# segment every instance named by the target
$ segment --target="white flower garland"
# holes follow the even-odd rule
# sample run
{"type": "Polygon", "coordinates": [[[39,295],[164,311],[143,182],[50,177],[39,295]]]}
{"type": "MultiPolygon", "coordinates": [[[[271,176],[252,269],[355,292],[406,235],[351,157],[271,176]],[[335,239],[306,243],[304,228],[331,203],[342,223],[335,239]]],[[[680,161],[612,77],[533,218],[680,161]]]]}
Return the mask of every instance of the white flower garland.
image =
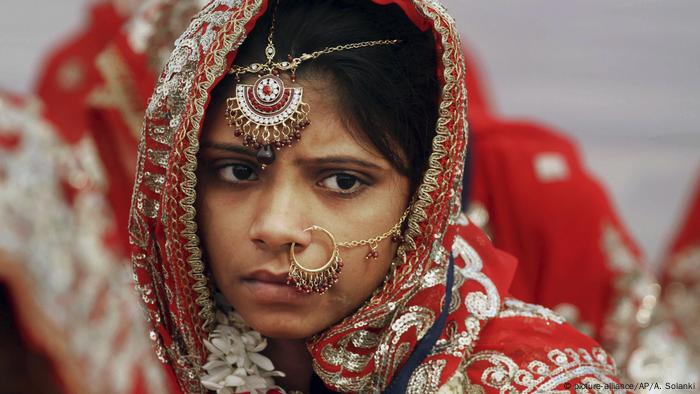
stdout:
{"type": "Polygon", "coordinates": [[[216,318],[218,325],[211,333],[208,340],[204,340],[204,344],[210,353],[203,368],[207,373],[200,379],[204,387],[219,394],[249,393],[254,394],[263,394],[272,389],[284,393],[283,389],[275,385],[273,377],[283,377],[285,373],[275,370],[271,360],[259,353],[267,347],[266,339],[246,325],[241,316],[230,308],[227,312],[217,311],[216,318]]]}

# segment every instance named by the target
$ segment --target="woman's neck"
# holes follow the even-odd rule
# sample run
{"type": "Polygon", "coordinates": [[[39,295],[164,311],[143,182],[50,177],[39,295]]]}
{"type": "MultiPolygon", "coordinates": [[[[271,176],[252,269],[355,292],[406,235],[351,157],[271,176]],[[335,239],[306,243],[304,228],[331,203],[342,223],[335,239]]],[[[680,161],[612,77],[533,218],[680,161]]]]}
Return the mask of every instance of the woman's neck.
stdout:
{"type": "Polygon", "coordinates": [[[276,383],[288,392],[295,390],[305,393],[309,393],[311,379],[313,371],[312,366],[312,359],[306,347],[304,340],[288,339],[272,339],[268,338],[268,346],[263,352],[272,362],[276,369],[285,373],[285,377],[275,379],[276,383]]]}

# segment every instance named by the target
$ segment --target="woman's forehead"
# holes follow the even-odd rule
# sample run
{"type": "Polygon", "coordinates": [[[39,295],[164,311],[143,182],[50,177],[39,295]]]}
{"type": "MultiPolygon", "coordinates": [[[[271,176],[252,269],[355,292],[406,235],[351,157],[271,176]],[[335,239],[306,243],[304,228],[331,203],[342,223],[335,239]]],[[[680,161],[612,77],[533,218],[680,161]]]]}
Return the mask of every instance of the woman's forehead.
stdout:
{"type": "MultiPolygon", "coordinates": [[[[332,156],[350,156],[373,163],[380,168],[389,168],[390,164],[371,144],[361,141],[342,118],[333,90],[332,81],[305,80],[298,83],[304,90],[304,97],[311,109],[308,116],[311,124],[303,130],[301,139],[290,147],[284,148],[276,154],[281,159],[286,158],[295,162],[309,162],[320,158],[332,156]]],[[[214,104],[207,113],[208,118],[202,135],[203,147],[227,145],[248,149],[254,155],[255,150],[245,148],[242,139],[235,136],[233,128],[229,125],[225,115],[225,108],[221,105],[214,104]]],[[[226,100],[224,96],[212,101],[219,103],[226,100]]],[[[232,93],[232,89],[227,89],[225,95],[232,93]]]]}

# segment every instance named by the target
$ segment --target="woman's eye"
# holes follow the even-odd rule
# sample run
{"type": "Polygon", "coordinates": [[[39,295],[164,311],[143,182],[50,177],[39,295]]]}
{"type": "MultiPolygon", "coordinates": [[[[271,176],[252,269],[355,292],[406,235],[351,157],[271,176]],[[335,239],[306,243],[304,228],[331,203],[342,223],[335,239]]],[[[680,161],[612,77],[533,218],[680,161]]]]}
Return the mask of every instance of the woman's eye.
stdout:
{"type": "Polygon", "coordinates": [[[349,194],[357,191],[366,184],[357,177],[349,174],[336,174],[323,179],[320,183],[321,186],[328,189],[336,192],[349,194]]]}
{"type": "Polygon", "coordinates": [[[235,183],[245,181],[250,181],[258,179],[257,175],[254,170],[254,169],[249,166],[242,164],[229,164],[219,167],[218,170],[219,176],[226,181],[235,183]]]}

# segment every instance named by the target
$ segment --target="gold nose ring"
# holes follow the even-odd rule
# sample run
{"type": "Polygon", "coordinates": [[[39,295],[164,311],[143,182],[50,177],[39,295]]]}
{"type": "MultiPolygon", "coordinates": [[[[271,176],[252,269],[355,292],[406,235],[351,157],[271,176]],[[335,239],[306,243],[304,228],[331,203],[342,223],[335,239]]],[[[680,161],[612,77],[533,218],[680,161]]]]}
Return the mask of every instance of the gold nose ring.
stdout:
{"type": "Polygon", "coordinates": [[[337,282],[339,274],[343,266],[343,262],[340,256],[338,246],[332,233],[320,226],[314,225],[303,231],[321,231],[331,240],[332,246],[331,256],[325,264],[318,268],[308,268],[301,264],[296,258],[294,250],[296,243],[293,242],[290,247],[290,267],[287,280],[287,283],[296,287],[299,291],[307,294],[314,293],[323,294],[332,286],[337,282]]]}
{"type": "Polygon", "coordinates": [[[407,216],[410,211],[411,205],[408,206],[397,223],[387,231],[380,235],[368,239],[337,243],[332,233],[324,228],[314,224],[303,231],[321,231],[331,240],[332,246],[332,251],[329,260],[322,266],[318,268],[308,268],[303,266],[296,258],[294,250],[296,243],[292,242],[290,249],[290,266],[287,280],[287,284],[291,286],[295,286],[299,291],[308,294],[313,293],[323,294],[338,281],[339,275],[343,267],[343,262],[340,256],[339,248],[354,248],[360,246],[369,246],[370,250],[364,259],[377,259],[379,255],[378,250],[378,244],[385,239],[391,237],[392,242],[398,243],[403,241],[401,234],[401,227],[407,216]]]}

